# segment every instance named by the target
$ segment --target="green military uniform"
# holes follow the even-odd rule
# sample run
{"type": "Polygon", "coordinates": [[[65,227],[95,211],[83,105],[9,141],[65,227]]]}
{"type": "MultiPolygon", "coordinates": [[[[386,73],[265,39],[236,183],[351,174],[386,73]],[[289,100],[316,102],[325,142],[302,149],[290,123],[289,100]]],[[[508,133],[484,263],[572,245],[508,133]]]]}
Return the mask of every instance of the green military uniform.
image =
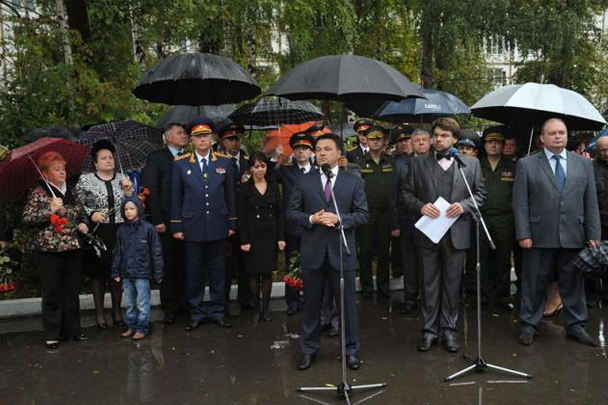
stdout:
{"type": "Polygon", "coordinates": [[[389,197],[392,180],[393,168],[393,158],[385,153],[380,156],[379,162],[375,162],[369,152],[355,162],[361,167],[361,174],[364,181],[369,213],[369,222],[358,229],[357,235],[359,247],[360,274],[363,293],[365,297],[370,297],[373,291],[372,260],[372,250],[375,243],[378,260],[376,278],[377,289],[384,297],[389,295],[389,273],[392,209],[393,200],[389,197]]]}
{"type": "Polygon", "coordinates": [[[481,210],[490,234],[496,246],[496,250],[492,251],[486,237],[482,232],[480,236],[480,252],[482,292],[485,299],[500,304],[508,303],[510,298],[510,284],[511,252],[513,248],[515,238],[514,223],[512,207],[512,191],[516,167],[516,163],[512,160],[501,157],[496,167],[492,168],[487,157],[480,160],[481,169],[487,192],[487,198],[481,210]]]}

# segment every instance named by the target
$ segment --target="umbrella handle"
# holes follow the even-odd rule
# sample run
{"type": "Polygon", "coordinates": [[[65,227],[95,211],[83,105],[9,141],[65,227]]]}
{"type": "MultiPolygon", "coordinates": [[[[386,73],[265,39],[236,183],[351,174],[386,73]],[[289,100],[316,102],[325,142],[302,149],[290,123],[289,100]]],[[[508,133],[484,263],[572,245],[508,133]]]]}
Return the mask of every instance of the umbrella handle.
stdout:
{"type": "Polygon", "coordinates": [[[529,143],[528,148],[527,156],[530,156],[531,151],[531,147],[533,138],[533,134],[534,126],[532,126],[530,133],[529,143]]]}
{"type": "Polygon", "coordinates": [[[37,165],[32,158],[31,155],[28,154],[27,156],[32,163],[36,170],[40,176],[40,177],[45,183],[51,192],[53,198],[57,198],[50,184],[46,178],[45,178],[37,165]]]}

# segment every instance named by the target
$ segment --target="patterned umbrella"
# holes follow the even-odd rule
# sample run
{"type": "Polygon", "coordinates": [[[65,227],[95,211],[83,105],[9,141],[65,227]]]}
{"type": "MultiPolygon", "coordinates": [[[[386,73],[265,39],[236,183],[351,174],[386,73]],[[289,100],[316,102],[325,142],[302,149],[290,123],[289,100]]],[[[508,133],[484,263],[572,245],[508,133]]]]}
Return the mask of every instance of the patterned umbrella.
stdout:
{"type": "Polygon", "coordinates": [[[22,199],[26,196],[27,190],[36,185],[41,177],[36,166],[39,157],[46,152],[53,151],[60,153],[66,161],[66,169],[68,177],[80,173],[84,160],[89,154],[88,148],[75,142],[58,138],[41,138],[36,141],[19,148],[13,149],[9,154],[0,164],[0,202],[16,200],[22,199]]]}
{"type": "MultiPolygon", "coordinates": [[[[162,134],[158,129],[130,120],[125,120],[105,124],[97,125],[90,128],[85,135],[78,139],[78,142],[90,148],[96,142],[103,139],[109,139],[115,146],[116,150],[115,154],[119,170],[136,169],[142,168],[146,161],[148,154],[163,147],[162,134]]],[[[92,160],[89,156],[84,163],[82,171],[86,172],[91,172],[95,170],[92,160]]]]}
{"type": "Polygon", "coordinates": [[[245,125],[256,125],[260,126],[276,124],[299,124],[307,122],[323,120],[325,118],[323,114],[319,109],[309,102],[305,101],[292,101],[285,98],[273,97],[262,98],[255,102],[244,105],[228,116],[233,122],[245,125]]]}

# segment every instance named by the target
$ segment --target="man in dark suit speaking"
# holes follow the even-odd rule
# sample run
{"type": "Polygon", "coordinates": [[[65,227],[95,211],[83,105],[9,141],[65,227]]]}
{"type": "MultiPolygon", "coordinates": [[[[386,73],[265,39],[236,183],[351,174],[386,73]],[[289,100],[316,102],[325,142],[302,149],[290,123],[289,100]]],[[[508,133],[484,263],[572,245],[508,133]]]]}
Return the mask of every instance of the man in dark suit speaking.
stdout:
{"type": "Polygon", "coordinates": [[[600,237],[600,222],[593,166],[590,160],[565,150],[568,139],[566,124],[560,119],[553,118],[546,121],[541,128],[541,138],[544,148],[538,153],[518,161],[513,191],[513,208],[517,240],[523,251],[523,274],[520,319],[519,342],[524,345],[532,344],[543,316],[544,295],[556,267],[559,273],[559,288],[564,308],[564,322],[567,336],[584,344],[595,346],[594,340],[584,330],[587,319],[587,312],[582,274],[570,263],[586,243],[595,247],[600,237]]]}
{"type": "MultiPolygon", "coordinates": [[[[457,323],[460,297],[460,285],[466,249],[470,246],[470,233],[471,214],[474,210],[474,205],[454,158],[449,152],[457,140],[456,135],[460,128],[457,122],[451,118],[438,118],[432,125],[435,151],[412,159],[404,186],[404,202],[408,209],[415,213],[437,219],[440,215],[440,209],[433,204],[440,196],[451,204],[445,213],[448,218],[458,218],[440,241],[436,244],[416,228],[414,235],[414,242],[419,249],[423,275],[422,311],[425,321],[422,340],[416,348],[420,351],[427,351],[441,339],[444,347],[448,352],[457,352],[460,348],[458,341],[457,323]]],[[[486,192],[482,179],[480,164],[477,159],[458,154],[458,158],[466,165],[463,170],[478,205],[482,205],[486,197],[486,192]]]]}
{"type": "Polygon", "coordinates": [[[344,272],[345,306],[345,325],[341,325],[346,334],[346,362],[349,368],[358,369],[360,365],[359,356],[358,324],[355,295],[355,272],[357,264],[355,236],[355,228],[367,222],[368,212],[363,182],[361,178],[349,172],[339,169],[338,162],[342,153],[341,138],[333,134],[323,134],[316,139],[316,157],[318,166],[329,165],[330,179],[322,170],[314,170],[300,177],[294,188],[287,210],[287,220],[304,228],[301,238],[301,265],[304,284],[304,304],[302,314],[301,348],[303,353],[298,363],[298,369],[303,370],[311,366],[321,345],[321,331],[320,316],[326,277],[330,280],[334,296],[339,297],[341,259],[344,272]],[[351,253],[347,255],[345,251],[340,256],[341,242],[337,226],[339,219],[336,214],[331,196],[331,188],[335,195],[341,221],[351,253]]]}

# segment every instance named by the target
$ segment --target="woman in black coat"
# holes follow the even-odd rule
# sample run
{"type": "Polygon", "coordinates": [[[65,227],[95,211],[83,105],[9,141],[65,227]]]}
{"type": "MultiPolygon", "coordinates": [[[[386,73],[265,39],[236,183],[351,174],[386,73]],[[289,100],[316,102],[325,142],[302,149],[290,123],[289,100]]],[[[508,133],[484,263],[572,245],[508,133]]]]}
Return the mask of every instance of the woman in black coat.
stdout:
{"type": "Polygon", "coordinates": [[[261,319],[268,322],[272,319],[268,310],[272,286],[272,273],[277,267],[277,259],[279,250],[283,250],[285,246],[284,235],[284,217],[282,200],[277,183],[266,181],[268,161],[265,155],[260,152],[254,152],[249,159],[249,165],[251,173],[249,180],[242,184],[239,194],[239,229],[241,241],[241,249],[244,253],[245,268],[249,276],[251,294],[254,300],[255,312],[254,319],[255,323],[261,319]],[[262,290],[262,310],[260,311],[259,301],[260,289],[262,290]]]}

